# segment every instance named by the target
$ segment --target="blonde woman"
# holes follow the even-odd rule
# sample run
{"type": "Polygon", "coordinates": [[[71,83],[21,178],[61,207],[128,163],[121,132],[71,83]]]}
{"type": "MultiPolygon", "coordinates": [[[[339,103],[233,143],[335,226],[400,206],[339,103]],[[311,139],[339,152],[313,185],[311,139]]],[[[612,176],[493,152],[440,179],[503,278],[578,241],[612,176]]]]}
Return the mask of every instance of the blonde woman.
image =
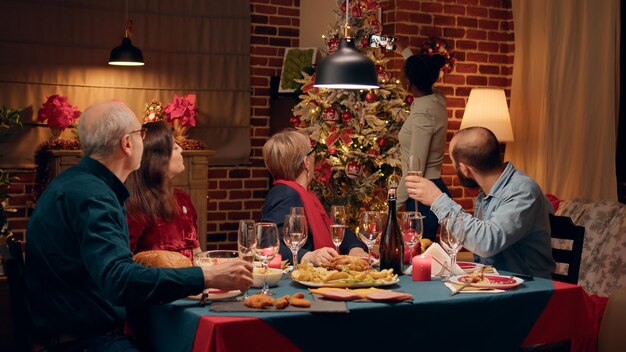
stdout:
{"type": "MultiPolygon", "coordinates": [[[[276,134],[269,139],[263,147],[263,155],[266,166],[274,179],[274,185],[268,194],[262,210],[262,221],[269,221],[277,224],[281,236],[283,235],[282,228],[285,215],[290,213],[290,207],[303,207],[307,218],[309,233],[307,241],[298,252],[298,260],[311,262],[315,265],[323,264],[339,254],[334,248],[330,232],[331,220],[316,195],[308,189],[314,175],[315,150],[311,148],[309,138],[304,134],[294,130],[286,130],[276,134]]],[[[347,229],[340,249],[340,253],[364,257],[367,253],[365,244],[358,240],[353,232],[347,229]]],[[[285,258],[292,258],[291,252],[281,239],[280,254],[285,258]]]]}

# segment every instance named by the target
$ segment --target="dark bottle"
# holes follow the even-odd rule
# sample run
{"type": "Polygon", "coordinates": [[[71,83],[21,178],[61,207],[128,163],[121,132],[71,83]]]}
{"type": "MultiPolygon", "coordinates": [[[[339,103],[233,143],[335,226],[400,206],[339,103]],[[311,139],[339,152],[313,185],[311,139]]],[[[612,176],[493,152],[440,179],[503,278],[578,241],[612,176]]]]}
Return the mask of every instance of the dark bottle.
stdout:
{"type": "Polygon", "coordinates": [[[397,219],[396,208],[396,188],[390,188],[388,192],[388,211],[386,225],[380,243],[380,269],[393,269],[394,273],[400,276],[403,274],[403,251],[404,247],[402,235],[397,219]]]}

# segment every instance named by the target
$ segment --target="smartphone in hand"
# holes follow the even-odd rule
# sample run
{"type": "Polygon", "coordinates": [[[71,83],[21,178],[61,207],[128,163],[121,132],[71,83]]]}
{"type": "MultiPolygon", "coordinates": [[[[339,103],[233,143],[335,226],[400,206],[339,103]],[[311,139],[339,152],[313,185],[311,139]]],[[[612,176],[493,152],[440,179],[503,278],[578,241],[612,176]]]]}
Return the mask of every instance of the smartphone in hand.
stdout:
{"type": "Polygon", "coordinates": [[[383,48],[389,50],[394,50],[396,46],[395,46],[394,42],[397,41],[397,38],[392,36],[378,35],[373,34],[369,36],[369,41],[368,39],[369,47],[376,48],[383,48]]]}

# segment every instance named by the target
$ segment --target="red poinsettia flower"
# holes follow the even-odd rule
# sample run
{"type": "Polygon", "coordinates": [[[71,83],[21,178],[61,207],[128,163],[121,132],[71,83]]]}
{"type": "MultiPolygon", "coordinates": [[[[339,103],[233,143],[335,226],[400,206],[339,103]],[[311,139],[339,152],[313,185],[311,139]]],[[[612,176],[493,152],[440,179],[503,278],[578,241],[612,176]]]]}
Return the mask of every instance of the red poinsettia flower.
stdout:
{"type": "Polygon", "coordinates": [[[56,94],[47,98],[46,102],[41,107],[38,112],[38,121],[42,123],[47,121],[48,126],[51,128],[65,129],[74,123],[80,116],[81,112],[75,107],[69,104],[67,97],[56,94]]]}
{"type": "Polygon", "coordinates": [[[172,124],[174,119],[179,119],[182,126],[189,126],[196,127],[196,120],[197,108],[195,104],[196,98],[196,94],[190,94],[183,96],[179,96],[175,94],[172,102],[166,105],[163,111],[167,118],[168,123],[172,124]]]}

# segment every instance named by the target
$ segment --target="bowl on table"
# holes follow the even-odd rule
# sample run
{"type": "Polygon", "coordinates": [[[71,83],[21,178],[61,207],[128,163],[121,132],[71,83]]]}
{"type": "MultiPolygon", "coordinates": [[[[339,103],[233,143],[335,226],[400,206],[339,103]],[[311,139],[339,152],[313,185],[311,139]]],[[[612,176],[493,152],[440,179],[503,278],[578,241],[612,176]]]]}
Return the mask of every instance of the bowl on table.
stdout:
{"type": "Polygon", "coordinates": [[[239,255],[237,251],[227,250],[211,250],[209,251],[201,252],[194,255],[194,266],[209,266],[234,261],[239,259],[239,255]]]}
{"type": "Polygon", "coordinates": [[[270,268],[265,269],[261,268],[255,267],[253,271],[253,282],[252,287],[258,288],[262,288],[265,279],[269,287],[273,287],[277,285],[278,281],[281,279],[284,272],[282,269],[270,268]]]}

